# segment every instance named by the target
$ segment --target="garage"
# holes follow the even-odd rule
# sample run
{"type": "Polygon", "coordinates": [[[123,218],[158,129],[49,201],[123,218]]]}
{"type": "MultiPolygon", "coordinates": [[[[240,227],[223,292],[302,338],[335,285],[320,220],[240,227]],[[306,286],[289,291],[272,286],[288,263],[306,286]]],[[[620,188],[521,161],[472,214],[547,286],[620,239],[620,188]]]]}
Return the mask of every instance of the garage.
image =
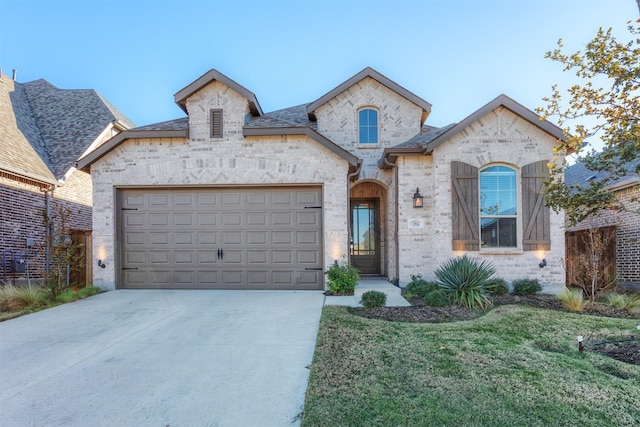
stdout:
{"type": "Polygon", "coordinates": [[[174,188],[122,188],[117,191],[117,202],[120,254],[118,288],[130,289],[323,289],[322,252],[322,188],[318,186],[282,187],[174,188]]]}

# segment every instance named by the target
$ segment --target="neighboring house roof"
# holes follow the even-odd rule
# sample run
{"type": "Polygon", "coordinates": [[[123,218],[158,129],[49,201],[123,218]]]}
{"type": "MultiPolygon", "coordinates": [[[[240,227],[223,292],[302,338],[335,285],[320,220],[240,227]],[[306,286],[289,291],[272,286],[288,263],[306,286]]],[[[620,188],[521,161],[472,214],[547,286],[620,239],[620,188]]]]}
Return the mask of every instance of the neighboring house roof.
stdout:
{"type": "Polygon", "coordinates": [[[43,79],[25,83],[18,83],[4,76],[0,76],[0,120],[2,135],[2,148],[0,156],[0,168],[27,177],[49,183],[53,183],[62,178],[75,163],[76,159],[83,154],[112,123],[118,122],[123,128],[132,127],[133,123],[94,90],[60,89],[43,79]]]}
{"type": "MultiPolygon", "coordinates": [[[[612,176],[610,172],[602,171],[593,171],[587,168],[584,163],[579,162],[569,166],[565,169],[565,183],[569,186],[576,185],[582,187],[588,187],[591,180],[599,181],[611,178],[612,176]]],[[[640,157],[623,165],[627,172],[626,175],[613,179],[607,188],[617,190],[631,186],[640,182],[640,178],[637,171],[640,166],[640,157]]]]}
{"type": "Polygon", "coordinates": [[[517,115],[556,138],[564,141],[566,137],[561,129],[547,120],[541,120],[537,114],[523,106],[507,96],[503,94],[497,97],[461,121],[427,133],[425,134],[421,133],[415,136],[408,141],[397,146],[385,149],[378,165],[383,169],[390,168],[389,163],[393,163],[399,155],[416,154],[431,154],[435,148],[448,140],[453,136],[492,111],[499,107],[503,107],[517,115]]]}
{"type": "Polygon", "coordinates": [[[421,120],[422,125],[430,113],[432,105],[428,102],[394,82],[368,66],[363,70],[335,88],[315,101],[307,105],[306,109],[310,119],[315,121],[315,110],[362,80],[368,77],[375,80],[421,108],[423,112],[421,120]]]}
{"type": "Polygon", "coordinates": [[[211,69],[186,87],[177,92],[174,96],[175,101],[185,113],[187,113],[186,104],[186,100],[192,95],[200,90],[207,85],[214,81],[218,81],[242,95],[248,100],[251,113],[255,116],[261,116],[263,113],[255,95],[250,91],[233,80],[229,78],[215,69],[211,69]]]}

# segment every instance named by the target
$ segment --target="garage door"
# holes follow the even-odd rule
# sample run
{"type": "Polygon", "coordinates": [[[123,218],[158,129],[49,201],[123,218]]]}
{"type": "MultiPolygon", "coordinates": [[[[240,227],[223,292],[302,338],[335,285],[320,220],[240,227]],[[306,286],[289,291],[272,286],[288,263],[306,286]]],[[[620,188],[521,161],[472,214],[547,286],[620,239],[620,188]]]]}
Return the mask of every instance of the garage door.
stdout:
{"type": "Polygon", "coordinates": [[[121,288],[212,289],[323,289],[321,210],[321,187],[261,187],[257,188],[175,189],[119,189],[120,228],[121,232],[121,288]]]}

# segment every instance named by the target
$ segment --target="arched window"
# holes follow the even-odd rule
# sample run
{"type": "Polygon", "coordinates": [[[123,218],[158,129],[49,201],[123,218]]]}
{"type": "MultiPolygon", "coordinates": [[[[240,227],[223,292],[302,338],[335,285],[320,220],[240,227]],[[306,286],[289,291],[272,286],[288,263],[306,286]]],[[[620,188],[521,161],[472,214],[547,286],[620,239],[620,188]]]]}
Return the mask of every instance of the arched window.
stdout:
{"type": "Polygon", "coordinates": [[[359,143],[364,144],[374,144],[378,143],[378,111],[370,108],[363,108],[358,113],[359,139],[359,143]]]}
{"type": "Polygon", "coordinates": [[[517,247],[517,203],[516,170],[506,166],[498,165],[492,165],[481,170],[479,174],[480,182],[480,234],[482,247],[517,247]]]}

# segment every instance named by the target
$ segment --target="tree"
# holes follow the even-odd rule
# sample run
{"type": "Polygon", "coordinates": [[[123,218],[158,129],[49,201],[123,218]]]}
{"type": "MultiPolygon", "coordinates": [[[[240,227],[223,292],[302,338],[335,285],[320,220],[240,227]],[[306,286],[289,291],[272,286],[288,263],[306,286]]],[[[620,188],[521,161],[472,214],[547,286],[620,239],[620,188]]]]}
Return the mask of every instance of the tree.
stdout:
{"type": "Polygon", "coordinates": [[[563,42],[559,40],[557,49],[546,53],[545,57],[564,65],[563,71],[574,71],[583,84],[576,84],[567,90],[569,97],[567,106],[563,106],[564,100],[556,84],[552,88],[552,96],[543,98],[547,106],[536,109],[543,120],[554,116],[568,137],[565,141],[559,141],[553,161],[549,166],[552,172],[551,177],[545,184],[547,204],[556,211],[564,210],[569,225],[574,225],[603,209],[619,209],[623,208],[609,187],[611,183],[630,172],[628,164],[640,158],[640,19],[627,25],[633,40],[626,43],[620,42],[613,36],[611,27],[607,32],[600,28],[595,38],[588,43],[583,52],[579,51],[573,54],[563,53],[563,42]],[[559,153],[575,153],[588,169],[599,172],[606,172],[602,180],[591,180],[587,186],[566,186],[562,178],[566,160],[559,161],[559,153]],[[605,144],[601,153],[583,148],[586,139],[598,135],[605,144]],[[583,124],[590,119],[594,119],[596,124],[591,126],[583,124]]]}

